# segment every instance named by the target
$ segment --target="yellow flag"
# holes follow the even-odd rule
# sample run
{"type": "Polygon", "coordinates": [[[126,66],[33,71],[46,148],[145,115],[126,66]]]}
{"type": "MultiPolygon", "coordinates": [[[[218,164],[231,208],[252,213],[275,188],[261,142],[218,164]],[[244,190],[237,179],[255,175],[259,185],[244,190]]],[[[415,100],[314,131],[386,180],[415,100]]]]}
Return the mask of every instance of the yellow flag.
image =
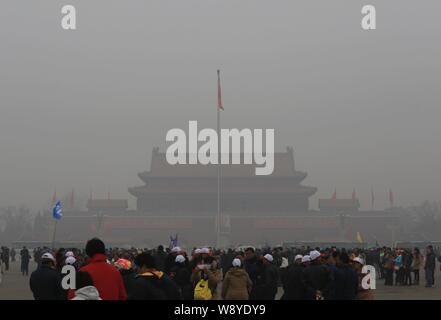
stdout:
{"type": "Polygon", "coordinates": [[[359,243],[363,243],[363,241],[361,235],[359,231],[357,231],[356,238],[357,242],[359,243]]]}

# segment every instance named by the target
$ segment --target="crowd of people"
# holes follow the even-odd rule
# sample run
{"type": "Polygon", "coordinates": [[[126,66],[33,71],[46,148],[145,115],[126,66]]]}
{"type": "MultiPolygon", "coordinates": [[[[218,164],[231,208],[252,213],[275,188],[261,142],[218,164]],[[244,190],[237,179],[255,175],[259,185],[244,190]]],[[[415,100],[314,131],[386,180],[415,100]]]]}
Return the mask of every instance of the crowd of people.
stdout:
{"type": "MultiPolygon", "coordinates": [[[[417,248],[410,250],[406,249],[376,248],[369,249],[309,248],[277,248],[257,249],[250,247],[243,250],[217,250],[210,248],[194,248],[188,252],[179,247],[167,248],[160,246],[154,249],[136,249],[106,248],[100,239],[95,238],[88,241],[84,250],[73,248],[52,250],[48,248],[38,248],[33,250],[33,258],[37,264],[37,268],[31,275],[29,283],[35,300],[55,300],[62,299],[85,300],[218,300],[273,300],[277,298],[284,300],[358,300],[374,299],[374,290],[361,284],[367,274],[364,265],[369,265],[375,267],[376,279],[383,279],[385,285],[419,285],[420,269],[424,271],[425,282],[426,287],[433,287],[437,253],[429,245],[422,254],[417,248]],[[66,289],[62,287],[63,270],[64,265],[71,265],[75,270],[75,289],[66,289]]],[[[24,247],[20,252],[22,274],[27,276],[29,261],[31,257],[28,249],[24,247]]],[[[8,257],[12,257],[10,250],[2,247],[1,258],[6,268],[8,257]]]]}

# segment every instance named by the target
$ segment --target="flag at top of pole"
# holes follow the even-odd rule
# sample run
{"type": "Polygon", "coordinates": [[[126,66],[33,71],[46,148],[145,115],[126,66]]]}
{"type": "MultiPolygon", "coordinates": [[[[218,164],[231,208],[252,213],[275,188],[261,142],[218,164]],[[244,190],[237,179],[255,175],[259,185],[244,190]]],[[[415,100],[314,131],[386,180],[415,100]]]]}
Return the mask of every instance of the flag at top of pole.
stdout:
{"type": "Polygon", "coordinates": [[[59,200],[55,205],[53,209],[53,218],[57,220],[60,220],[62,217],[62,208],[61,203],[59,200]]]}
{"type": "Polygon", "coordinates": [[[220,70],[217,70],[218,80],[218,110],[224,110],[222,102],[221,86],[220,77],[220,70]]]}

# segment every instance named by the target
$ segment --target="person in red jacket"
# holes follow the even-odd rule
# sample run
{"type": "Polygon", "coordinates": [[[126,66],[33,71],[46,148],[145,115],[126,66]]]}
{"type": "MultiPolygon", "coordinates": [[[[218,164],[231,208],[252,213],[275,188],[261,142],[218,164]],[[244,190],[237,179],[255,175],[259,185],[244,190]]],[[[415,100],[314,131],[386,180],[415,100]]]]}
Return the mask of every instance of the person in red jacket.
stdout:
{"type": "MultiPolygon", "coordinates": [[[[94,285],[98,291],[99,295],[102,300],[126,300],[127,296],[123,280],[119,271],[112,265],[107,262],[107,258],[105,254],[105,247],[104,242],[97,238],[93,238],[86,243],[86,254],[91,258],[86,263],[86,265],[79,270],[90,274],[94,285]]],[[[74,294],[73,290],[70,290],[69,295],[69,299],[73,298],[74,294]]]]}

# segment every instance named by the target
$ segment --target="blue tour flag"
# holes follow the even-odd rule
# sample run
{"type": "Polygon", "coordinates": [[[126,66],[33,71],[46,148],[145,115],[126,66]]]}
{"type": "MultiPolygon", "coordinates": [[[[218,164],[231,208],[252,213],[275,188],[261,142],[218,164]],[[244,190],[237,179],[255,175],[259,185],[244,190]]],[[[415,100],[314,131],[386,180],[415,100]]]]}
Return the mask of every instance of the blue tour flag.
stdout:
{"type": "Polygon", "coordinates": [[[53,215],[54,219],[59,220],[61,219],[62,215],[62,208],[61,203],[59,200],[55,205],[55,207],[53,209],[53,215]]]}
{"type": "Polygon", "coordinates": [[[177,247],[178,243],[178,236],[176,233],[175,237],[174,239],[171,235],[170,238],[170,244],[169,246],[171,250],[173,247],[177,247]]]}

